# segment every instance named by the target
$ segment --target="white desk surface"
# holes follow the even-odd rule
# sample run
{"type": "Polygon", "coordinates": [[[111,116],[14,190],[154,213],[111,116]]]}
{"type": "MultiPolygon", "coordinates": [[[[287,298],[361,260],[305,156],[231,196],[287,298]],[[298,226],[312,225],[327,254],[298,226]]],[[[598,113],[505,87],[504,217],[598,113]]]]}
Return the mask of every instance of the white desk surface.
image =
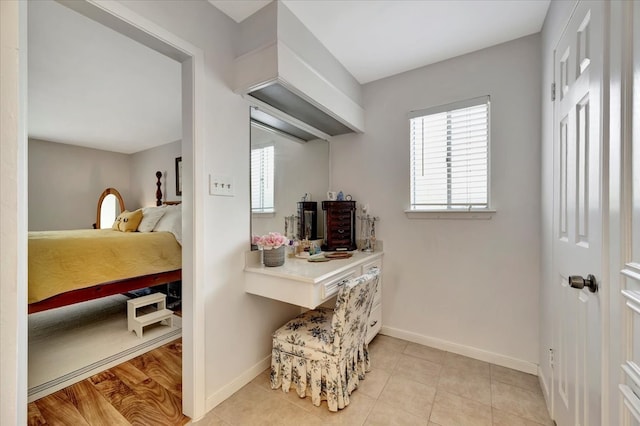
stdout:
{"type": "Polygon", "coordinates": [[[382,252],[366,252],[354,251],[352,257],[347,259],[333,259],[327,262],[310,262],[305,259],[286,257],[284,265],[277,267],[265,267],[260,261],[260,252],[255,251],[247,253],[244,271],[248,272],[293,280],[315,284],[327,279],[353,267],[375,259],[382,256],[382,252]]]}

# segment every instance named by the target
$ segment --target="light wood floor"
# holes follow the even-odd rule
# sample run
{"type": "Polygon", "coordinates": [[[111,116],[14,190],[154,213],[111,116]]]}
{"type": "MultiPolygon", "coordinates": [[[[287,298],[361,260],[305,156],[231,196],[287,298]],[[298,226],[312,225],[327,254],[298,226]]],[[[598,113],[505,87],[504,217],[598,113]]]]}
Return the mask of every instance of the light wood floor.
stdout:
{"type": "Polygon", "coordinates": [[[181,425],[185,425],[190,419],[182,414],[182,340],[178,339],[142,355],[59,391],[28,404],[28,425],[34,425],[181,425]]]}

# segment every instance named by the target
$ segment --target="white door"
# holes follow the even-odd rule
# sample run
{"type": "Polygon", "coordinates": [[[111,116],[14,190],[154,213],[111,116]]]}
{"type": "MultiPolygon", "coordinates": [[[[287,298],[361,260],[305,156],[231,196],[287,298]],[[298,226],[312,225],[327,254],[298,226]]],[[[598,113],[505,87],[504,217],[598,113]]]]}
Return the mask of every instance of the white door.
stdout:
{"type": "Polygon", "coordinates": [[[588,287],[588,275],[594,275],[599,286],[601,277],[602,229],[601,188],[601,133],[602,27],[602,2],[581,1],[577,5],[555,50],[554,71],[556,85],[554,107],[554,224],[553,247],[554,311],[553,416],[559,426],[578,425],[601,425],[601,314],[599,294],[588,287]]]}

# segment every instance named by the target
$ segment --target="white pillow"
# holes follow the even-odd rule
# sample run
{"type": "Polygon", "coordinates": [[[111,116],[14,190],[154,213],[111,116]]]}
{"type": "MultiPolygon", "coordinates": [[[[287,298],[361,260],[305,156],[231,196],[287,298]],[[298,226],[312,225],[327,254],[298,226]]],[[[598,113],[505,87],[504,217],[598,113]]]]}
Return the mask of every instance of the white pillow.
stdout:
{"type": "Polygon", "coordinates": [[[179,244],[182,244],[182,215],[181,217],[182,210],[180,205],[171,205],[162,208],[165,212],[156,225],[153,230],[155,232],[171,232],[175,237],[179,244]]]}
{"type": "Polygon", "coordinates": [[[152,232],[157,224],[164,215],[165,213],[165,209],[161,207],[146,207],[142,209],[143,216],[141,221],[138,227],[138,232],[152,232]]]}

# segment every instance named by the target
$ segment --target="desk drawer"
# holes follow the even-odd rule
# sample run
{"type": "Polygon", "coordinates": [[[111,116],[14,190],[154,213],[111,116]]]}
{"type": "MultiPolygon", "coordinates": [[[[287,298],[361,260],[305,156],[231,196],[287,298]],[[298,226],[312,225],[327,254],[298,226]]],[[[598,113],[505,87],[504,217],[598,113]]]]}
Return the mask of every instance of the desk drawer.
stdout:
{"type": "Polygon", "coordinates": [[[332,296],[336,295],[340,286],[356,276],[356,271],[352,270],[342,275],[338,278],[330,281],[324,284],[322,288],[322,298],[325,299],[332,296]]]}

